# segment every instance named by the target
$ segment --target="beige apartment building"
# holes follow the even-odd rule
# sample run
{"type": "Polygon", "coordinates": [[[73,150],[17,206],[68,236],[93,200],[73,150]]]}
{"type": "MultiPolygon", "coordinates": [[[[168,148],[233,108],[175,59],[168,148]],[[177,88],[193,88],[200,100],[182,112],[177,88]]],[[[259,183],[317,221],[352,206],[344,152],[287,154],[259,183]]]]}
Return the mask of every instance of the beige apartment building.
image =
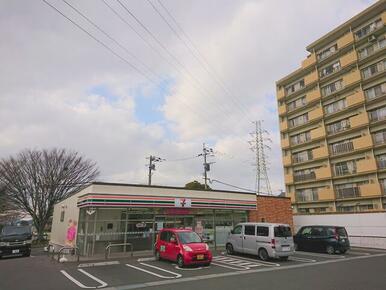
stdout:
{"type": "Polygon", "coordinates": [[[300,68],[277,82],[277,96],[284,170],[287,196],[291,197],[294,213],[305,214],[386,211],[386,48],[386,1],[379,1],[367,9],[314,42],[306,48],[311,54],[302,62],[300,68]]]}

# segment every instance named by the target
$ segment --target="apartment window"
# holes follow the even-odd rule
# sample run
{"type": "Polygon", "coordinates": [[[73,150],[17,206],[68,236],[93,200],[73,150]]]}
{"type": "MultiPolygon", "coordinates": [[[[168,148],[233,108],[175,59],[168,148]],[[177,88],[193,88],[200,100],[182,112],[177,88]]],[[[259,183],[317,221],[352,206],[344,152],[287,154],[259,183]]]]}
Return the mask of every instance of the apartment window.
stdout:
{"type": "Polygon", "coordinates": [[[293,154],[293,162],[296,163],[304,162],[310,160],[314,159],[313,158],[312,154],[312,150],[308,150],[304,151],[296,153],[293,154]]]}
{"type": "Polygon", "coordinates": [[[345,141],[338,142],[331,145],[330,146],[331,151],[333,155],[345,153],[350,152],[354,150],[353,143],[351,140],[343,140],[345,141]]]}
{"type": "Polygon", "coordinates": [[[346,99],[342,99],[340,100],[325,106],[324,108],[325,114],[331,114],[342,110],[346,108],[347,106],[347,104],[346,99]]]}
{"type": "Polygon", "coordinates": [[[327,125],[327,132],[330,134],[335,134],[346,130],[350,128],[350,123],[349,119],[344,119],[337,122],[327,125]]]}
{"type": "Polygon", "coordinates": [[[370,100],[375,99],[385,94],[386,94],[386,82],[380,84],[365,90],[364,92],[367,99],[370,100]]]}
{"type": "Polygon", "coordinates": [[[337,44],[335,44],[323,50],[319,53],[317,55],[318,59],[321,60],[325,59],[326,58],[335,53],[338,49],[337,44]]]}
{"type": "Polygon", "coordinates": [[[307,189],[300,189],[296,190],[296,200],[302,202],[313,201],[317,201],[318,199],[318,192],[317,188],[311,188],[307,189]]]}
{"type": "Polygon", "coordinates": [[[306,113],[304,114],[289,120],[289,125],[290,127],[294,127],[297,126],[302,125],[308,122],[308,113],[306,113]]]}
{"type": "Polygon", "coordinates": [[[355,212],[355,207],[353,206],[339,206],[338,208],[337,206],[337,211],[340,212],[355,212]]]}
{"type": "Polygon", "coordinates": [[[375,110],[370,111],[369,113],[369,117],[371,121],[378,121],[386,119],[386,106],[384,107],[382,107],[375,110]]]}
{"type": "Polygon", "coordinates": [[[303,181],[312,180],[316,178],[314,170],[316,169],[314,168],[309,168],[311,169],[307,169],[299,170],[294,172],[294,180],[297,181],[303,181]]]}
{"type": "Polygon", "coordinates": [[[336,176],[342,176],[350,174],[355,174],[356,172],[356,161],[354,160],[349,160],[351,161],[339,162],[337,163],[333,166],[334,170],[336,176]]]}
{"type": "Polygon", "coordinates": [[[363,27],[356,32],[355,33],[356,38],[359,39],[367,35],[381,27],[383,26],[382,21],[380,18],[363,27]]]}
{"type": "Polygon", "coordinates": [[[318,208],[314,208],[314,212],[317,213],[324,213],[328,210],[327,209],[326,207],[322,207],[318,208]]]}
{"type": "Polygon", "coordinates": [[[286,94],[288,95],[293,93],[303,88],[304,88],[305,84],[304,86],[304,79],[301,80],[293,84],[286,87],[285,88],[286,94]]]}
{"type": "Polygon", "coordinates": [[[346,184],[336,185],[335,187],[337,198],[341,199],[350,198],[355,198],[360,196],[360,189],[356,183],[351,183],[353,184],[346,184]]]}
{"type": "Polygon", "coordinates": [[[386,66],[386,59],[379,62],[373,64],[363,69],[362,70],[362,75],[364,79],[367,79],[383,71],[386,66]]]}
{"type": "Polygon", "coordinates": [[[306,105],[306,97],[304,96],[300,98],[293,101],[288,104],[288,110],[291,111],[295,109],[303,106],[306,105]]]}
{"type": "Polygon", "coordinates": [[[381,154],[383,155],[378,155],[377,158],[377,164],[379,169],[385,169],[386,167],[386,154],[381,154]]]}
{"type": "Polygon", "coordinates": [[[383,194],[386,194],[386,179],[380,179],[379,181],[383,191],[383,194]]]}
{"type": "Polygon", "coordinates": [[[359,50],[358,52],[360,60],[361,59],[363,59],[373,54],[386,46],[386,40],[383,35],[383,39],[379,40],[371,45],[359,50]]]}
{"type": "Polygon", "coordinates": [[[328,96],[339,90],[343,88],[343,84],[342,80],[337,80],[339,81],[335,81],[335,82],[321,88],[323,97],[324,96],[328,96]]]}
{"type": "Polygon", "coordinates": [[[320,77],[322,77],[330,75],[340,70],[341,67],[340,62],[341,61],[338,61],[334,63],[322,69],[321,69],[320,73],[320,77]]]}
{"type": "Polygon", "coordinates": [[[381,130],[383,131],[379,131],[373,134],[373,140],[376,145],[382,144],[386,143],[386,130],[381,130]]]}
{"type": "Polygon", "coordinates": [[[310,140],[311,140],[311,135],[309,131],[308,132],[304,132],[294,136],[290,136],[291,144],[296,145],[304,143],[310,140]]]}

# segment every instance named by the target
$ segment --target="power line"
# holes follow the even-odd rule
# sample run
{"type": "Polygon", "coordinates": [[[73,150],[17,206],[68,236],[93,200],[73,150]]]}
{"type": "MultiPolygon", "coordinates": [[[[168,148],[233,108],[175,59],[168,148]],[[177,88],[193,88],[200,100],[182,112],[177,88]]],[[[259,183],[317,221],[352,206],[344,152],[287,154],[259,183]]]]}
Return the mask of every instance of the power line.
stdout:
{"type": "Polygon", "coordinates": [[[211,183],[215,182],[231,187],[242,190],[247,191],[253,193],[257,193],[254,190],[248,189],[234,185],[227,183],[224,182],[216,179],[209,179],[210,184],[211,183]]]}
{"type": "Polygon", "coordinates": [[[107,45],[103,42],[97,38],[88,31],[82,27],[77,23],[63,13],[56,7],[50,3],[45,0],[42,0],[44,3],[53,9],[67,20],[77,27],[79,29],[85,33],[94,40],[106,49],[115,56],[126,63],[127,64],[134,70],[141,75],[151,82],[153,83],[153,80],[127,60],[117,53],[107,45]]]}

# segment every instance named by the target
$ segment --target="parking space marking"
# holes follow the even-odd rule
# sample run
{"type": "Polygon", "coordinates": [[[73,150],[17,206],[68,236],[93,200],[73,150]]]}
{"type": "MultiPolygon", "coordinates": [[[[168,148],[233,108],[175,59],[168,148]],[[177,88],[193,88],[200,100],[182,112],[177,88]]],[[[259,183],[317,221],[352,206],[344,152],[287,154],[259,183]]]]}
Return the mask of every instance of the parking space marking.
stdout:
{"type": "Polygon", "coordinates": [[[296,251],[295,253],[300,255],[313,256],[317,257],[321,257],[333,259],[339,258],[337,259],[343,259],[347,257],[342,255],[338,255],[332,254],[333,255],[328,254],[316,253],[310,252],[296,251]]]}
{"type": "Polygon", "coordinates": [[[172,264],[177,270],[190,271],[194,271],[198,270],[207,269],[211,267],[209,266],[203,266],[192,268],[181,268],[177,265],[176,264],[172,264]]]}
{"type": "Polygon", "coordinates": [[[291,256],[290,255],[289,260],[294,261],[309,263],[313,263],[318,261],[317,260],[304,258],[293,256],[291,256]]]}
{"type": "Polygon", "coordinates": [[[136,261],[140,262],[153,261],[157,260],[156,259],[155,257],[145,257],[144,258],[140,258],[136,261]]]}
{"type": "Polygon", "coordinates": [[[263,265],[254,261],[252,262],[236,258],[232,258],[221,256],[216,256],[212,259],[216,262],[212,262],[214,265],[230,269],[237,270],[248,270],[254,267],[258,267],[263,265]]]}
{"type": "Polygon", "coordinates": [[[106,262],[102,262],[90,263],[86,263],[80,264],[79,263],[78,268],[82,268],[93,267],[101,266],[116,265],[121,263],[118,261],[108,261],[106,262]]]}
{"type": "Polygon", "coordinates": [[[148,267],[156,269],[159,271],[167,273],[174,275],[175,276],[166,276],[153,272],[149,270],[138,267],[130,264],[126,264],[126,266],[130,267],[135,269],[149,274],[163,279],[176,279],[182,277],[182,275],[181,274],[170,271],[167,270],[156,266],[144,263],[141,262],[140,264],[146,267],[148,267]]]}
{"type": "MultiPolygon", "coordinates": [[[[244,257],[236,256],[232,256],[235,258],[246,261],[250,262],[257,263],[261,264],[265,266],[274,266],[278,267],[281,265],[278,263],[271,262],[265,261],[252,259],[244,257]]],[[[223,256],[227,259],[231,257],[229,255],[225,255],[223,256]]],[[[219,257],[223,257],[221,256],[216,256],[219,257]]]]}
{"type": "Polygon", "coordinates": [[[97,289],[106,287],[108,284],[94,276],[82,269],[78,269],[78,271],[79,271],[93,280],[99,283],[101,285],[97,286],[86,286],[77,280],[69,274],[64,270],[59,271],[67,278],[81,288],[88,289],[97,289]]]}
{"type": "Polygon", "coordinates": [[[347,252],[349,253],[347,254],[358,255],[367,255],[365,256],[372,255],[370,253],[366,252],[352,251],[351,250],[347,252]]]}

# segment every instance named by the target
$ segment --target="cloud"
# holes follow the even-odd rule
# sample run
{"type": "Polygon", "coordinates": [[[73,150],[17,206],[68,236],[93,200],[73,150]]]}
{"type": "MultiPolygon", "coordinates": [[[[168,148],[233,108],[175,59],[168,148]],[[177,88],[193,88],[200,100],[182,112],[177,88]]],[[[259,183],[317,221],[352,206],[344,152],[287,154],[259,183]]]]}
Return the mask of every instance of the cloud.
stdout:
{"type": "MultiPolygon", "coordinates": [[[[186,1],[166,0],[162,1],[194,42],[210,66],[205,68],[190,53],[179,39],[170,30],[146,1],[132,1],[124,2],[183,65],[178,64],[114,1],[107,1],[141,34],[147,44],[100,1],[69,1],[135,55],[133,58],[59,0],[49,0],[56,6],[100,38],[148,75],[152,83],[75,27],[41,1],[3,1],[0,5],[0,32],[3,40],[0,44],[0,53],[3,57],[0,72],[0,157],[5,157],[25,148],[62,147],[74,149],[97,161],[104,180],[143,183],[147,182],[146,156],[152,154],[168,159],[158,164],[153,179],[155,184],[182,185],[194,179],[201,180],[202,159],[194,158],[201,151],[203,142],[207,142],[218,152],[209,177],[254,190],[255,174],[250,165],[254,159],[247,142],[253,129],[252,121],[263,118],[265,128],[271,133],[270,178],[274,191],[284,190],[275,91],[275,81],[299,67],[301,60],[306,57],[305,46],[373,3],[358,1],[306,1],[220,1],[186,1]],[[143,64],[152,71],[147,71],[143,64]]],[[[215,188],[227,188],[216,183],[215,188]]]]}

